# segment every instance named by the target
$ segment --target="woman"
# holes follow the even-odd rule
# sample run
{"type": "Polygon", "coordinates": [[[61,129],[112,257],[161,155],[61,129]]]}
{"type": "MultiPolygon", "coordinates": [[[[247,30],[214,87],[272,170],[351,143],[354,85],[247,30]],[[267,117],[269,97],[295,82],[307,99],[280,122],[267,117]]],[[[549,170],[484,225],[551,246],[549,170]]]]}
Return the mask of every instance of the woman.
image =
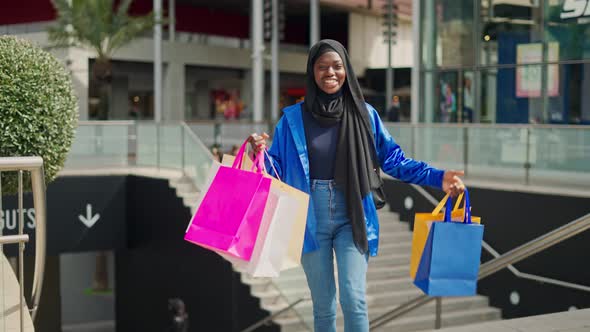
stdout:
{"type": "MultiPolygon", "coordinates": [[[[368,331],[369,325],[365,298],[368,257],[377,255],[379,226],[372,191],[380,188],[382,183],[378,172],[379,168],[394,177],[407,182],[438,187],[455,196],[465,188],[458,177],[462,172],[438,170],[423,163],[405,157],[403,152],[383,126],[376,110],[365,102],[345,48],[335,40],[322,40],[311,48],[307,65],[307,88],[304,102],[287,107],[276,127],[272,145],[269,151],[271,161],[267,162],[267,169],[271,170],[271,162],[281,180],[311,195],[301,261],[312,295],[315,331],[322,332],[336,331],[336,293],[333,258],[336,254],[341,307],[344,315],[345,331],[368,331]]],[[[255,152],[266,148],[267,134],[251,134],[250,139],[255,152]]]]}

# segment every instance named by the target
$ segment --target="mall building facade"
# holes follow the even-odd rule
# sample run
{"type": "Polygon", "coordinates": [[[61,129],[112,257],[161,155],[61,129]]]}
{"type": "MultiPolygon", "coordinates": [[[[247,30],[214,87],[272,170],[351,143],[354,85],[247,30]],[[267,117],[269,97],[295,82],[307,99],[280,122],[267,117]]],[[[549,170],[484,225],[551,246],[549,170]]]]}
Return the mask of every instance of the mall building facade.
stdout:
{"type": "Polygon", "coordinates": [[[419,77],[420,82],[416,88],[414,110],[420,122],[460,122],[550,124],[590,124],[590,31],[590,1],[584,0],[414,0],[415,28],[419,30],[419,41],[414,45],[418,54],[414,77],[419,77]]]}
{"type": "MultiPolygon", "coordinates": [[[[162,55],[163,69],[163,102],[162,121],[178,121],[223,120],[228,117],[235,118],[233,114],[224,114],[224,102],[232,98],[239,99],[241,120],[269,120],[271,81],[270,41],[266,40],[264,54],[264,105],[262,114],[253,114],[261,110],[252,110],[253,68],[251,1],[241,0],[161,0],[165,18],[174,23],[163,27],[162,55]]],[[[52,51],[62,59],[72,74],[79,102],[80,120],[154,120],[154,41],[151,31],[115,53],[112,58],[113,74],[107,114],[101,112],[98,88],[91,75],[95,54],[89,50],[73,48],[52,51]]],[[[354,69],[367,91],[366,95],[369,101],[377,100],[383,104],[385,68],[387,64],[387,47],[383,35],[382,2],[367,0],[316,0],[320,8],[320,38],[330,38],[338,40],[348,48],[354,69]],[[377,79],[373,81],[374,71],[378,72],[377,79]]],[[[289,105],[304,96],[306,62],[310,36],[310,1],[283,0],[281,8],[284,18],[279,55],[280,87],[280,105],[289,105]]],[[[24,0],[1,5],[0,13],[0,34],[18,35],[45,47],[49,46],[46,29],[56,20],[57,14],[50,0],[24,0]]],[[[404,69],[405,78],[398,74],[396,87],[405,93],[408,119],[410,98],[409,87],[410,68],[414,60],[412,41],[411,10],[412,0],[398,0],[399,16],[397,44],[393,46],[393,66],[404,69]]],[[[144,14],[153,10],[153,0],[133,0],[129,12],[132,16],[144,14]]]]}

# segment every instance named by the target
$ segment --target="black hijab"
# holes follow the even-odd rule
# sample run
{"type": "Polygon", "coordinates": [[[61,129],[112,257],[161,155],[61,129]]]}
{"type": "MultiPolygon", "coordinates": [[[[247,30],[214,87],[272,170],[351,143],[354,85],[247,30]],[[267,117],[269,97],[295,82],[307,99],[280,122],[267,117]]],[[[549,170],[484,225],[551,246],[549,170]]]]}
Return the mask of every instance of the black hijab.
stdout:
{"type": "Polygon", "coordinates": [[[369,194],[371,190],[381,187],[382,183],[378,174],[379,164],[376,153],[373,133],[368,111],[357,79],[350,62],[348,54],[343,45],[334,40],[325,39],[320,41],[312,47],[309,53],[307,65],[306,92],[304,107],[321,125],[328,125],[340,122],[340,131],[336,153],[334,176],[336,184],[345,192],[347,212],[352,225],[353,237],[356,246],[362,253],[366,253],[368,249],[367,233],[362,198],[369,194]],[[321,55],[330,51],[335,51],[341,57],[346,73],[346,80],[339,92],[332,95],[325,94],[315,83],[314,70],[314,64],[321,55]]]}

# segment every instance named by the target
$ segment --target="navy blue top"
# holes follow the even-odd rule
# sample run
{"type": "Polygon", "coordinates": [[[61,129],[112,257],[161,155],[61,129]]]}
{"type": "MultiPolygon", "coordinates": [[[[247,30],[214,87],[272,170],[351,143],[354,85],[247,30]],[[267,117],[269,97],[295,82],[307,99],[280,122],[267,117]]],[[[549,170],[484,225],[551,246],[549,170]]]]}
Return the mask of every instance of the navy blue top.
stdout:
{"type": "Polygon", "coordinates": [[[338,143],[338,139],[340,128],[340,122],[330,126],[322,127],[314,118],[310,112],[303,111],[302,116],[307,144],[310,173],[310,178],[315,179],[328,180],[334,178],[334,168],[336,156],[336,150],[338,143]]]}

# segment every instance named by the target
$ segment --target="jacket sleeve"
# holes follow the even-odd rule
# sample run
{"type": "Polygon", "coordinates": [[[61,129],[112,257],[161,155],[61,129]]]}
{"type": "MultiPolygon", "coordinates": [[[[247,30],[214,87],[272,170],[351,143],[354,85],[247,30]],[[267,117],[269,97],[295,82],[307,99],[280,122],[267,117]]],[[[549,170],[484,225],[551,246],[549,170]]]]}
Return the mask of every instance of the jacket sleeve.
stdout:
{"type": "Polygon", "coordinates": [[[405,156],[403,151],[384,126],[378,114],[375,109],[368,105],[374,128],[376,149],[377,153],[383,172],[393,177],[405,182],[421,185],[426,185],[438,188],[442,188],[442,179],[445,171],[430,166],[424,162],[414,160],[405,156]]]}
{"type": "Polygon", "coordinates": [[[273,137],[271,137],[272,141],[271,147],[268,151],[268,155],[265,159],[265,165],[267,172],[271,175],[275,177],[283,178],[283,174],[281,165],[282,157],[284,149],[285,132],[284,117],[282,117],[277,124],[274,131],[273,137]]]}

